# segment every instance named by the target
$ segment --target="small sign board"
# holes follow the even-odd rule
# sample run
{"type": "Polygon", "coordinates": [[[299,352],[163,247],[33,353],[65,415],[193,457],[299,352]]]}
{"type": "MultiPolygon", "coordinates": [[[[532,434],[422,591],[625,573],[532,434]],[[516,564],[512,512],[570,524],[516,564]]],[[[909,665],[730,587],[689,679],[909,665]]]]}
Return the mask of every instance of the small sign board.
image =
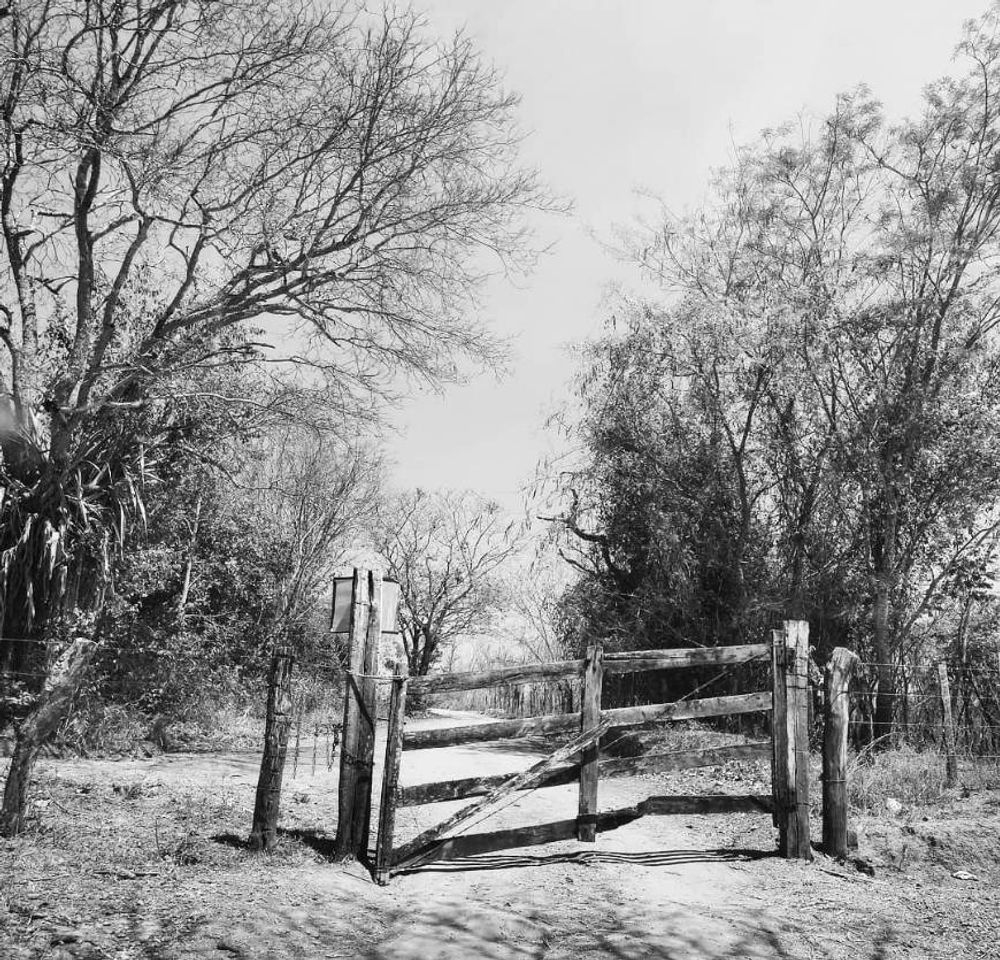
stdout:
{"type": "MultiPolygon", "coordinates": [[[[331,623],[331,633],[349,633],[353,581],[353,577],[335,577],[333,585],[333,597],[331,623]]],[[[399,634],[397,611],[400,594],[399,583],[391,579],[382,579],[381,612],[381,632],[389,634],[399,634]]]]}

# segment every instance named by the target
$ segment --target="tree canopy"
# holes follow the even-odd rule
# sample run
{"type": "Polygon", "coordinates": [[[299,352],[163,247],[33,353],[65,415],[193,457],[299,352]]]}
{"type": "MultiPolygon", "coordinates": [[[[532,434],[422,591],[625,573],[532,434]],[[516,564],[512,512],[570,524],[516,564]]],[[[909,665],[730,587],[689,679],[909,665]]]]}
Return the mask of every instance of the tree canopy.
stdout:
{"type": "Polygon", "coordinates": [[[878,667],[877,733],[889,729],[898,667],[913,644],[915,627],[997,537],[1000,490],[1000,354],[996,333],[1000,315],[997,266],[1000,219],[1000,45],[997,9],[968,28],[959,52],[968,72],[928,86],[918,118],[892,123],[865,88],[842,96],[829,116],[790,124],[739,150],[734,165],[715,176],[710,202],[687,217],[663,216],[653,229],[630,236],[626,249],[660,286],[661,299],[621,297],[615,311],[616,330],[590,348],[578,388],[584,411],[576,427],[584,452],[582,468],[563,478],[565,551],[589,584],[576,629],[611,633],[630,645],[669,638],[695,643],[734,642],[789,614],[813,621],[822,648],[839,642],[864,648],[878,667]]]}

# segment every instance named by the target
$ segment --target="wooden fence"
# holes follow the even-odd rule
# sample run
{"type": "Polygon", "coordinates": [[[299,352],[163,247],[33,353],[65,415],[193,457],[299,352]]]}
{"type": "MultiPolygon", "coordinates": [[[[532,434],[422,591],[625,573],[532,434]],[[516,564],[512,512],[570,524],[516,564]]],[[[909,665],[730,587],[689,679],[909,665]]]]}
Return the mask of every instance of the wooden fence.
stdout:
{"type": "MultiPolygon", "coordinates": [[[[609,653],[592,646],[585,658],[475,672],[392,679],[384,771],[374,873],[382,884],[394,873],[429,861],[574,838],[593,842],[597,833],[646,814],[771,811],[779,831],[779,849],[785,857],[810,859],[808,781],[808,624],[789,620],[769,644],[609,653]],[[467,690],[539,680],[571,680],[581,684],[581,711],[430,730],[406,730],[404,719],[407,696],[467,690]],[[631,808],[598,814],[597,799],[600,779],[672,771],[769,756],[773,762],[771,796],[653,797],[631,808]],[[771,663],[771,690],[639,706],[601,709],[603,677],[620,673],[752,663],[771,663]],[[511,776],[474,777],[402,787],[398,783],[404,751],[538,735],[568,735],[571,740],[524,772],[511,776]],[[600,737],[612,728],[744,714],[771,710],[772,740],[729,747],[618,758],[601,758],[600,737]],[[575,782],[579,784],[578,814],[572,819],[508,830],[449,837],[450,833],[514,792],[575,782]],[[402,845],[394,848],[394,826],[398,807],[479,797],[449,818],[402,845]]],[[[345,722],[341,767],[341,813],[337,845],[339,854],[367,857],[374,724],[371,676],[363,669],[369,640],[360,628],[352,632],[352,672],[345,722]]]]}

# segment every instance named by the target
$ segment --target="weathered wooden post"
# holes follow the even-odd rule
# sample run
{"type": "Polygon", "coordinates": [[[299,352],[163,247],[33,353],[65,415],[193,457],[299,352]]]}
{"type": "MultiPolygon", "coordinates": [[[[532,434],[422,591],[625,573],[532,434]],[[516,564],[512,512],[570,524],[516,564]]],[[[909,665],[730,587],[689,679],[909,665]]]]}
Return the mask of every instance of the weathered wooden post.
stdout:
{"type": "Polygon", "coordinates": [[[823,768],[823,845],[827,854],[834,857],[846,857],[848,853],[848,800],[847,767],[850,681],[859,660],[855,653],[839,646],[833,652],[825,674],[825,714],[823,768]]]}
{"type": "Polygon", "coordinates": [[[381,628],[380,615],[381,575],[357,568],[354,572],[349,633],[348,669],[346,677],[343,733],[338,801],[338,823],[334,849],[336,857],[365,859],[368,853],[375,729],[377,663],[381,628]]]}
{"type": "Polygon", "coordinates": [[[808,623],[804,621],[786,621],[783,631],[776,631],[773,638],[772,659],[775,680],[772,719],[773,749],[773,788],[781,854],[790,859],[812,859],[809,824],[808,760],[808,623]]]}
{"type": "Polygon", "coordinates": [[[771,653],[772,673],[772,792],[773,806],[772,821],[774,826],[779,829],[779,847],[783,854],[785,847],[785,812],[787,801],[787,719],[786,682],[786,652],[784,630],[773,630],[772,635],[771,653]]]}
{"type": "Polygon", "coordinates": [[[266,713],[264,747],[256,793],[252,829],[248,843],[253,850],[270,852],[276,844],[280,799],[289,733],[292,721],[292,689],[291,685],[292,657],[288,648],[281,647],[276,650],[271,662],[266,713]]]}
{"type": "MultiPolygon", "coordinates": [[[[595,842],[598,807],[599,769],[600,744],[596,741],[581,752],[579,780],[580,787],[577,826],[578,841],[595,842]]],[[[581,709],[581,733],[587,733],[597,727],[601,720],[601,703],[603,679],[603,648],[599,645],[590,645],[588,649],[584,676],[581,709]]]]}
{"type": "Polygon", "coordinates": [[[54,733],[66,714],[76,693],[82,684],[97,647],[97,643],[79,637],[59,658],[51,670],[35,708],[21,726],[7,775],[0,817],[0,836],[13,837],[24,829],[28,790],[34,765],[41,749],[54,733]]]}
{"type": "Polygon", "coordinates": [[[392,682],[389,705],[387,737],[381,796],[375,870],[376,880],[380,885],[386,884],[390,877],[400,767],[403,750],[402,745],[405,711],[407,678],[397,675],[392,682]]]}
{"type": "Polygon", "coordinates": [[[951,787],[957,783],[958,777],[958,763],[955,733],[953,722],[950,688],[947,666],[941,661],[938,665],[938,672],[940,695],[942,705],[943,727],[946,755],[946,786],[951,787]]]}
{"type": "Polygon", "coordinates": [[[367,632],[368,578],[365,570],[354,568],[348,640],[348,663],[344,692],[344,711],[338,793],[338,819],[334,853],[339,859],[356,854],[357,845],[353,829],[353,809],[356,792],[358,743],[360,732],[360,702],[356,694],[354,676],[363,671],[366,636],[367,632]]]}
{"type": "Polygon", "coordinates": [[[355,687],[355,692],[360,698],[361,716],[357,752],[357,776],[354,809],[355,824],[354,831],[359,859],[367,858],[369,845],[373,782],[374,752],[377,717],[377,677],[379,666],[378,660],[381,646],[381,613],[382,581],[381,574],[369,570],[368,577],[369,607],[366,627],[362,677],[355,687]]]}

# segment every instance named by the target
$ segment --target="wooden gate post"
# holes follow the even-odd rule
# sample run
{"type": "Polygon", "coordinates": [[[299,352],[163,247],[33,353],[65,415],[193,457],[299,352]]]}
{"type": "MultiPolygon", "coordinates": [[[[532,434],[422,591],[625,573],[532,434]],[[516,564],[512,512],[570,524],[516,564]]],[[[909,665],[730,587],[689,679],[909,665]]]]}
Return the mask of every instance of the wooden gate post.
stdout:
{"type": "Polygon", "coordinates": [[[379,824],[376,851],[375,879],[381,885],[387,884],[390,877],[399,777],[402,752],[402,741],[405,713],[407,679],[397,675],[393,680],[389,705],[387,737],[381,796],[379,824]]]}
{"type": "Polygon", "coordinates": [[[950,688],[947,666],[944,662],[938,662],[938,669],[939,686],[942,709],[944,740],[946,751],[946,787],[952,787],[958,782],[958,764],[955,733],[953,722],[950,688]]]}
{"type": "Polygon", "coordinates": [[[772,653],[774,670],[773,735],[773,789],[781,855],[791,859],[812,860],[809,825],[808,758],[808,623],[804,621],[785,621],[783,632],[775,631],[772,653]]]}
{"type": "Polygon", "coordinates": [[[381,605],[382,579],[380,574],[370,571],[368,575],[369,585],[369,604],[366,628],[362,674],[354,689],[355,694],[359,696],[361,719],[358,739],[356,792],[353,813],[355,820],[354,834],[356,839],[358,859],[367,859],[369,845],[373,782],[374,751],[377,716],[377,687],[378,659],[381,643],[381,605]]]}
{"type": "Polygon", "coordinates": [[[772,795],[773,802],[772,823],[779,831],[779,849],[784,855],[786,844],[786,818],[788,769],[787,762],[788,742],[787,725],[786,674],[786,651],[784,630],[773,630],[772,635],[771,655],[772,667],[772,795]]]}
{"type": "Polygon", "coordinates": [[[248,843],[252,850],[270,852],[276,844],[281,789],[292,717],[292,691],[291,687],[292,659],[290,651],[284,647],[279,647],[273,656],[270,671],[266,713],[264,747],[256,793],[252,829],[248,843]]]}
{"type": "MultiPolygon", "coordinates": [[[[580,787],[577,826],[578,841],[595,842],[598,805],[599,767],[600,745],[598,740],[581,752],[579,781],[580,787]]],[[[599,645],[588,646],[581,706],[581,733],[588,733],[599,725],[601,720],[601,703],[603,679],[603,648],[599,645]]]]}
{"type": "Polygon", "coordinates": [[[833,652],[825,674],[825,713],[823,767],[823,846],[828,855],[841,858],[848,856],[848,805],[847,758],[849,715],[849,689],[852,676],[858,662],[857,655],[843,647],[838,647],[833,652]]]}
{"type": "Polygon", "coordinates": [[[363,672],[367,627],[368,591],[369,583],[366,571],[354,568],[348,646],[348,671],[345,678],[344,699],[344,711],[339,778],[337,832],[335,842],[335,857],[343,858],[357,854],[358,845],[354,829],[354,807],[358,774],[358,750],[361,720],[360,702],[356,693],[354,676],[363,672]]]}

